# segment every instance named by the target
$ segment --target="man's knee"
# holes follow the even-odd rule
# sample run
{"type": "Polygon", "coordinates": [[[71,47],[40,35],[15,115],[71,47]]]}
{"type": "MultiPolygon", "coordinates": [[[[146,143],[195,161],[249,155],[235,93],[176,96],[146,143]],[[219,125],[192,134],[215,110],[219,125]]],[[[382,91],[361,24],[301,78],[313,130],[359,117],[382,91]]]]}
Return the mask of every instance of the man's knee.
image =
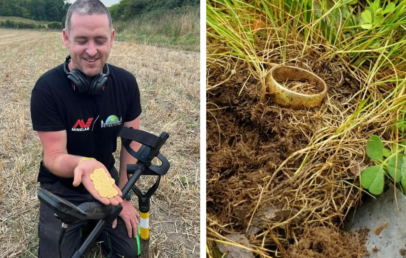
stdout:
{"type": "Polygon", "coordinates": [[[118,250],[117,255],[119,256],[117,257],[133,258],[137,258],[138,256],[138,250],[137,245],[133,246],[129,246],[127,249],[123,250],[118,250]]]}
{"type": "Polygon", "coordinates": [[[139,248],[137,239],[133,238],[127,238],[125,241],[118,244],[112,249],[116,251],[118,257],[133,258],[137,258],[139,253],[139,248]]]}

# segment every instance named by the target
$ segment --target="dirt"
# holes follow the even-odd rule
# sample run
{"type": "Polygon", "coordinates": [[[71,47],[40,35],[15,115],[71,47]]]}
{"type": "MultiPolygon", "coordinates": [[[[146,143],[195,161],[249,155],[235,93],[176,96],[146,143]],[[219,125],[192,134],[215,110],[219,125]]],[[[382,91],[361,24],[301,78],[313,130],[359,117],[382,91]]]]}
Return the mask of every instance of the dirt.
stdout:
{"type": "Polygon", "coordinates": [[[287,258],[327,258],[325,257],[334,258],[361,258],[368,253],[365,247],[366,236],[366,232],[362,232],[358,235],[352,235],[349,233],[344,233],[336,231],[330,228],[315,228],[306,231],[303,238],[295,245],[290,246],[285,256],[287,258]]]}
{"type": "MultiPolygon", "coordinates": [[[[315,133],[323,128],[335,128],[336,110],[343,112],[356,101],[350,98],[357,92],[356,83],[337,60],[326,62],[316,62],[318,55],[314,53],[309,58],[309,68],[326,82],[328,87],[328,99],[323,102],[321,107],[313,109],[293,110],[271,103],[267,95],[261,104],[261,80],[250,75],[249,66],[239,61],[235,62],[231,59],[224,60],[231,67],[235,67],[235,71],[229,76],[230,72],[220,66],[208,64],[208,85],[222,85],[207,91],[207,214],[209,225],[213,225],[220,234],[241,232],[250,234],[250,243],[259,246],[264,246],[270,250],[282,250],[288,248],[294,238],[303,234],[305,225],[337,227],[343,220],[345,209],[336,211],[334,205],[353,206],[361,196],[358,192],[331,184],[332,178],[354,177],[349,169],[345,173],[337,174],[332,167],[328,167],[315,179],[309,174],[303,174],[300,179],[293,180],[294,173],[301,167],[304,158],[287,159],[294,153],[307,147],[315,133]],[[268,219],[261,218],[259,212],[253,216],[252,212],[270,204],[285,214],[268,219]],[[301,200],[298,196],[303,189],[300,180],[314,180],[320,187],[313,190],[301,200]],[[267,237],[260,237],[263,232],[268,232],[267,237]],[[327,201],[326,192],[332,192],[327,201]],[[252,225],[256,220],[260,226],[252,225]],[[260,204],[257,200],[262,197],[260,204]],[[330,201],[334,198],[334,204],[330,201]],[[313,222],[307,222],[311,218],[313,222]],[[344,199],[349,195],[349,199],[344,199]]],[[[328,155],[318,157],[318,161],[313,166],[322,168],[328,164],[328,155]]],[[[300,63],[292,63],[286,65],[301,67],[300,63]]],[[[349,167],[351,161],[345,161],[349,167]]]]}
{"type": "Polygon", "coordinates": [[[221,243],[217,243],[218,248],[220,252],[228,258],[254,258],[254,255],[248,250],[241,248],[241,246],[248,247],[246,248],[251,248],[251,247],[248,240],[244,235],[240,234],[236,233],[238,234],[231,234],[226,236],[227,238],[231,240],[237,244],[237,246],[221,243]]]}
{"type": "MultiPolygon", "coordinates": [[[[241,96],[239,93],[241,86],[239,82],[244,73],[235,77],[224,86],[211,91],[207,95],[208,108],[207,121],[207,178],[208,182],[207,199],[212,201],[208,202],[208,211],[220,215],[220,218],[226,217],[234,209],[227,204],[245,200],[246,204],[253,208],[255,203],[247,200],[254,200],[256,195],[250,195],[252,191],[257,192],[257,184],[262,185],[281,163],[291,154],[306,147],[313,132],[322,125],[323,118],[317,115],[320,109],[306,110],[292,110],[288,108],[283,108],[268,102],[263,104],[259,102],[259,84],[257,80],[250,78],[241,96]],[[300,126],[296,126],[291,120],[300,120],[300,126]]],[[[330,96],[340,89],[342,96],[335,104],[337,108],[342,110],[344,105],[341,101],[348,98],[352,93],[346,84],[341,89],[333,88],[329,89],[330,96]]],[[[274,186],[286,183],[287,176],[281,174],[274,182],[274,186]]],[[[300,166],[300,162],[293,162],[288,164],[292,169],[300,166]]],[[[234,222],[238,218],[239,214],[234,214],[234,222]]],[[[331,82],[335,78],[326,78],[331,82]]]]}
{"type": "Polygon", "coordinates": [[[383,230],[388,227],[388,222],[384,222],[383,225],[378,227],[374,229],[374,233],[377,235],[380,235],[383,230]]]}

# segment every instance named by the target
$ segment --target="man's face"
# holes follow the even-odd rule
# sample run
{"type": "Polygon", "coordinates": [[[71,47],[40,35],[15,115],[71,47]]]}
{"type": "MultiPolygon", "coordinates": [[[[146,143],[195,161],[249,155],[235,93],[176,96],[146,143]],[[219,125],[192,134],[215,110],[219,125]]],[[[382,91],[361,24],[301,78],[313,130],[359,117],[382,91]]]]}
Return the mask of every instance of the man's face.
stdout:
{"type": "Polygon", "coordinates": [[[72,60],[69,65],[69,69],[77,68],[89,77],[94,76],[101,72],[108,58],[113,42],[115,33],[109,29],[108,17],[104,14],[82,15],[73,12],[71,19],[71,27],[69,31],[69,35],[67,35],[65,29],[63,31],[64,45],[69,48],[69,52],[72,60]]]}

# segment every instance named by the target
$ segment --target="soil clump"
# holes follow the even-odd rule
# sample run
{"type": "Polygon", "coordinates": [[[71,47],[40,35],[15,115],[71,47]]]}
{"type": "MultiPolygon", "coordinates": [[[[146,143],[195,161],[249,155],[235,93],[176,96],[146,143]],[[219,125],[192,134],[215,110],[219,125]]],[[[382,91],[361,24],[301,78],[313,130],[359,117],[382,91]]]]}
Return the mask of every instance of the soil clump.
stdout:
{"type": "Polygon", "coordinates": [[[334,258],[361,258],[369,254],[365,247],[366,237],[366,232],[362,231],[355,235],[345,232],[340,232],[331,228],[312,228],[314,229],[307,230],[297,245],[290,246],[285,256],[287,258],[327,258],[325,257],[334,258]]]}
{"type": "MultiPolygon", "coordinates": [[[[253,77],[248,64],[230,58],[222,60],[230,67],[234,67],[232,72],[226,67],[213,63],[208,65],[208,85],[220,85],[207,91],[207,211],[208,228],[223,235],[238,232],[244,233],[249,239],[251,244],[261,250],[266,249],[268,254],[278,256],[305,233],[305,228],[326,227],[336,228],[341,225],[347,211],[359,202],[361,193],[356,187],[344,184],[344,180],[355,181],[356,177],[350,170],[353,160],[364,154],[345,148],[337,149],[337,142],[328,141],[329,137],[337,131],[344,119],[355,111],[357,99],[352,98],[358,89],[355,81],[337,60],[320,61],[315,51],[310,57],[305,68],[302,63],[292,61],[286,65],[301,67],[312,71],[325,81],[328,87],[328,96],[319,108],[296,110],[281,107],[271,102],[266,95],[265,102],[261,102],[261,79],[253,77]],[[334,165],[337,159],[342,167],[334,165]]],[[[348,242],[336,242],[337,248],[345,249],[348,242]]],[[[329,229],[322,232],[329,235],[329,229]]]]}

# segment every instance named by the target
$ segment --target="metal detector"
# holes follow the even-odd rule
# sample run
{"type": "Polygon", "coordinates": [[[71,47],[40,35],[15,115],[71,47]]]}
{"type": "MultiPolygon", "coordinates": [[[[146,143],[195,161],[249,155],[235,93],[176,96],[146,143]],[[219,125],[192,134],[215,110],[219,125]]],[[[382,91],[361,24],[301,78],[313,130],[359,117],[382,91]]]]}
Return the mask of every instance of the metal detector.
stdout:
{"type": "MultiPolygon", "coordinates": [[[[157,189],[159,185],[161,176],[165,175],[169,169],[170,165],[167,159],[159,153],[160,149],[164,144],[170,135],[163,131],[159,137],[141,130],[123,127],[118,136],[122,137],[122,144],[130,154],[138,160],[136,164],[131,164],[127,165],[127,175],[129,180],[122,190],[122,194],[121,198],[125,198],[132,189],[137,196],[139,200],[141,236],[141,258],[145,258],[149,257],[149,220],[150,198],[157,189]],[[144,194],[135,184],[141,175],[158,176],[155,184],[144,194]],[[132,150],[130,145],[133,140],[142,144],[141,148],[137,151],[132,150]],[[156,157],[162,164],[160,165],[154,165],[150,163],[156,157]]],[[[93,243],[106,225],[112,223],[118,216],[122,210],[122,206],[105,205],[99,202],[86,202],[76,206],[66,200],[59,197],[45,190],[40,188],[38,192],[38,199],[55,212],[55,216],[62,221],[62,229],[59,241],[59,251],[67,227],[71,224],[86,220],[100,220],[80,248],[73,256],[75,258],[83,257],[83,255],[92,242],[93,243]]]]}

